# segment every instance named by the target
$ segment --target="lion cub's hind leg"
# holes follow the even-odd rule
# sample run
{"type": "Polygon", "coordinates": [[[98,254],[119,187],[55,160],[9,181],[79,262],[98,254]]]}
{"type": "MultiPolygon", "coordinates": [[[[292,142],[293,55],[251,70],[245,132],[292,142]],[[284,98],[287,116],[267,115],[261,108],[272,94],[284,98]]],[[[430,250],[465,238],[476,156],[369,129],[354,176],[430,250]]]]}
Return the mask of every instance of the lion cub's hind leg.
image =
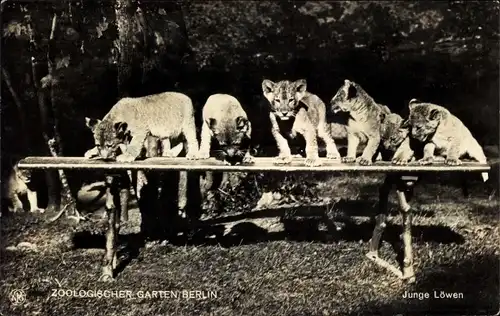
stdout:
{"type": "MultiPolygon", "coordinates": [[[[199,154],[199,150],[200,150],[198,141],[196,133],[196,128],[194,118],[195,117],[191,116],[185,121],[183,128],[183,132],[186,142],[186,159],[197,159],[199,154]]],[[[173,147],[176,148],[178,147],[173,147]]]]}
{"type": "Polygon", "coordinates": [[[161,140],[161,156],[164,157],[170,157],[168,158],[178,157],[180,153],[184,147],[184,144],[181,142],[175,146],[173,147],[171,146],[171,142],[169,138],[161,140]]]}
{"type": "Polygon", "coordinates": [[[17,193],[14,192],[9,198],[12,204],[13,205],[9,205],[8,209],[10,210],[8,211],[12,213],[16,212],[20,212],[24,211],[23,204],[17,193]]]}

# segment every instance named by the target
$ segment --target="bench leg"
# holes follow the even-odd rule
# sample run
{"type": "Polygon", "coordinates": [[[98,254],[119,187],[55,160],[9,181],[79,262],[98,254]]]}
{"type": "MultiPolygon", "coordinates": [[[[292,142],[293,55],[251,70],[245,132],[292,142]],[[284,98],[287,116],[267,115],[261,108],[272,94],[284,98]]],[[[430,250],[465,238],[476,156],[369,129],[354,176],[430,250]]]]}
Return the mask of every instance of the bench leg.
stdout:
{"type": "Polygon", "coordinates": [[[369,247],[369,252],[365,255],[375,263],[391,272],[398,277],[409,282],[415,282],[415,277],[413,267],[413,261],[411,237],[411,223],[412,219],[411,208],[408,203],[411,199],[413,195],[413,187],[416,180],[407,181],[389,176],[387,176],[379,191],[379,208],[378,213],[375,217],[376,221],[369,247]],[[402,271],[378,256],[378,249],[380,245],[381,237],[386,226],[386,222],[388,209],[388,197],[394,183],[398,185],[396,191],[403,222],[403,229],[402,238],[404,249],[403,248],[404,255],[402,271]]]}
{"type": "Polygon", "coordinates": [[[402,278],[402,274],[400,270],[396,267],[385,260],[379,257],[378,252],[379,247],[381,238],[384,230],[385,230],[388,210],[388,200],[389,194],[393,186],[397,180],[393,177],[387,175],[384,181],[379,190],[379,206],[377,215],[375,217],[375,225],[369,247],[369,252],[365,255],[376,264],[381,267],[387,270],[395,275],[399,278],[402,278]]]}
{"type": "Polygon", "coordinates": [[[413,193],[412,186],[413,184],[409,183],[405,183],[398,188],[397,193],[403,225],[402,239],[403,243],[403,250],[404,254],[403,259],[403,279],[411,283],[415,281],[415,276],[413,266],[412,241],[411,227],[412,221],[412,215],[411,208],[408,202],[411,198],[413,193]]]}
{"type": "Polygon", "coordinates": [[[106,237],[105,254],[103,260],[102,274],[99,281],[109,282],[114,280],[114,271],[117,265],[116,241],[117,237],[117,231],[119,227],[117,227],[117,220],[119,224],[119,213],[117,208],[115,205],[112,192],[111,187],[113,181],[112,177],[107,177],[106,202],[105,206],[107,215],[108,223],[108,228],[106,233],[106,237]]]}
{"type": "Polygon", "coordinates": [[[368,257],[378,257],[378,250],[380,245],[380,241],[384,230],[386,226],[387,215],[388,211],[388,197],[393,184],[390,178],[386,177],[382,185],[379,190],[379,203],[378,212],[375,218],[375,225],[372,236],[370,241],[369,250],[367,254],[368,257]]]}

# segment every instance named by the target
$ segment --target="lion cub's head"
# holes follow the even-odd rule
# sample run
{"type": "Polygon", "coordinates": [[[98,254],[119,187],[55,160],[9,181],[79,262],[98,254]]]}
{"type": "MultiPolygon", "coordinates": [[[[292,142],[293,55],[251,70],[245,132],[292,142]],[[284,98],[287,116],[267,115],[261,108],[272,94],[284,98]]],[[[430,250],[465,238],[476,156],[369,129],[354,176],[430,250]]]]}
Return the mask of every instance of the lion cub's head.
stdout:
{"type": "Polygon", "coordinates": [[[396,113],[392,113],[385,116],[382,122],[381,129],[381,136],[382,146],[387,150],[395,152],[402,143],[409,135],[409,129],[403,125],[404,121],[402,117],[396,113]]]}
{"type": "Polygon", "coordinates": [[[229,117],[220,120],[213,118],[209,118],[206,122],[212,132],[213,137],[216,139],[217,143],[215,147],[217,147],[218,158],[225,160],[231,163],[241,162],[245,154],[251,138],[251,124],[247,117],[243,116],[238,116],[237,118],[229,117]]]}
{"type": "Polygon", "coordinates": [[[265,79],[262,83],[263,94],[270,104],[270,110],[276,117],[282,120],[288,120],[296,115],[301,105],[300,101],[305,95],[307,84],[305,79],[301,79],[293,82],[285,80],[275,83],[269,80],[265,79]]]}
{"type": "Polygon", "coordinates": [[[31,170],[27,169],[19,169],[17,165],[13,166],[12,175],[20,180],[26,184],[30,183],[32,174],[31,170]]]}
{"type": "Polygon", "coordinates": [[[338,90],[330,102],[330,110],[333,114],[340,112],[349,112],[354,111],[361,110],[374,103],[374,101],[359,84],[347,79],[345,79],[343,84],[338,90]]]}
{"type": "Polygon", "coordinates": [[[408,124],[411,128],[411,133],[412,137],[421,142],[425,142],[429,140],[435,133],[442,119],[444,114],[441,107],[430,103],[423,103],[413,98],[409,103],[409,117],[408,124]]]}
{"type": "Polygon", "coordinates": [[[95,145],[97,149],[99,157],[103,159],[115,159],[120,152],[120,144],[127,144],[130,140],[130,134],[127,128],[128,126],[126,122],[120,122],[114,123],[107,121],[103,121],[98,119],[86,118],[86,124],[92,132],[94,137],[95,145]]]}

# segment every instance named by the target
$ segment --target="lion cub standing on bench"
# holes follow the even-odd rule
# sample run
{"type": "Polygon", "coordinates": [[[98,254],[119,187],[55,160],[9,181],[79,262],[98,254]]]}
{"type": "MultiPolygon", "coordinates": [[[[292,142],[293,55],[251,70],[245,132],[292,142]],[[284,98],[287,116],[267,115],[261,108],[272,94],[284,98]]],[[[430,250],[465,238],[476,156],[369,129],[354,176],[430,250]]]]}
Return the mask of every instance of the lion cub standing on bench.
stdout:
{"type": "MultiPolygon", "coordinates": [[[[460,157],[467,156],[481,163],[488,163],[482,148],[466,126],[460,120],[444,107],[434,104],[421,102],[413,98],[409,103],[410,114],[407,123],[410,125],[412,137],[425,144],[424,149],[423,158],[418,161],[421,164],[430,164],[434,161],[435,154],[440,155],[445,157],[445,164],[450,165],[461,165],[460,157]]],[[[484,172],[482,176],[485,183],[488,179],[488,173],[484,172]]]]}
{"type": "Polygon", "coordinates": [[[231,95],[225,94],[214,94],[209,97],[204,105],[202,114],[203,118],[203,123],[201,133],[201,138],[199,154],[198,158],[203,159],[209,158],[212,147],[212,142],[215,141],[215,147],[217,147],[216,156],[228,164],[241,163],[249,163],[253,162],[253,158],[250,153],[251,125],[246,113],[237,99],[231,95]]]}
{"type": "Polygon", "coordinates": [[[379,147],[381,139],[381,130],[382,122],[386,115],[390,114],[390,109],[386,106],[378,104],[369,96],[361,86],[354,82],[346,79],[343,85],[337,92],[330,102],[332,113],[345,112],[351,114],[347,124],[347,135],[348,149],[347,156],[342,158],[342,162],[349,163],[357,161],[362,165],[370,165],[379,147]],[[367,143],[361,156],[356,160],[357,147],[361,143],[367,143]]]}
{"type": "Polygon", "coordinates": [[[340,155],[338,151],[334,140],[329,133],[326,121],[326,106],[320,98],[306,90],[307,85],[306,80],[302,79],[292,82],[285,80],[275,83],[266,79],[262,82],[263,95],[270,102],[270,112],[269,114],[272,126],[271,132],[277,143],[279,154],[275,162],[277,164],[286,164],[290,163],[292,158],[291,151],[288,142],[282,133],[286,133],[293,138],[299,133],[304,137],[306,144],[306,166],[313,166],[320,165],[318,158],[319,158],[317,138],[319,137],[325,142],[328,159],[340,159],[340,155]],[[280,125],[291,120],[294,119],[291,131],[282,131],[280,125]]]}
{"type": "Polygon", "coordinates": [[[131,142],[122,147],[126,151],[116,157],[116,161],[127,162],[134,161],[143,151],[145,140],[149,134],[161,139],[164,156],[168,156],[171,148],[170,142],[176,140],[183,136],[186,146],[186,158],[195,159],[198,152],[198,144],[195,125],[193,104],[190,98],[183,94],[175,92],[165,92],[163,93],[136,98],[123,98],[115,104],[102,120],[87,118],[87,125],[93,132],[97,150],[102,158],[113,158],[120,143],[120,133],[130,132],[131,142]]]}

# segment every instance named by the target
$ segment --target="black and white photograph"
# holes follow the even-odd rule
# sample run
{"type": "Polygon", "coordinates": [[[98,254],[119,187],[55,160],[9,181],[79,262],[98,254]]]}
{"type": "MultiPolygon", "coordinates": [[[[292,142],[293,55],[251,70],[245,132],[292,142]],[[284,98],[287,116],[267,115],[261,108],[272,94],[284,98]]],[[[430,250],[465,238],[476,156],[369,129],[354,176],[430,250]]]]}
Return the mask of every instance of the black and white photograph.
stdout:
{"type": "Polygon", "coordinates": [[[0,147],[1,176],[0,243],[0,316],[77,315],[81,316],[240,315],[312,316],[361,315],[497,315],[500,311],[500,76],[500,1],[388,1],[56,0],[1,0],[0,147]]]}

